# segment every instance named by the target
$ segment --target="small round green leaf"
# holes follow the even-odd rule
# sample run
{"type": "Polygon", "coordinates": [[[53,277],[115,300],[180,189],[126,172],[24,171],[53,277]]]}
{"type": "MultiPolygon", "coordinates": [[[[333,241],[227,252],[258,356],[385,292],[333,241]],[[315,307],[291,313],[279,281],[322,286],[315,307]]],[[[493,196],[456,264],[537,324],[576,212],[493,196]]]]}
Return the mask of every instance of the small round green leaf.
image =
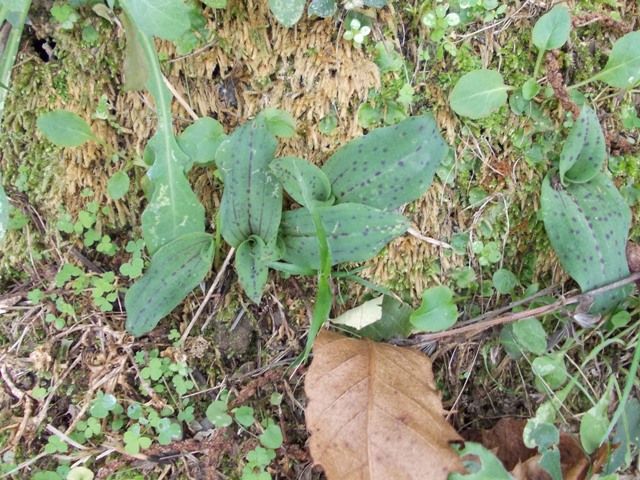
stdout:
{"type": "Polygon", "coordinates": [[[124,196],[128,192],[130,185],[130,180],[128,175],[125,171],[120,171],[113,175],[109,180],[107,184],[107,191],[110,197],[114,200],[118,200],[124,196]]]}
{"type": "Polygon", "coordinates": [[[279,426],[274,424],[270,424],[265,430],[258,438],[260,442],[264,447],[273,449],[277,449],[282,445],[283,441],[283,436],[279,426]]]}
{"type": "Polygon", "coordinates": [[[506,269],[499,269],[494,273],[493,278],[493,284],[497,292],[501,294],[507,294],[511,292],[517,283],[517,278],[510,270],[506,269]]]}
{"type": "Polygon", "coordinates": [[[530,78],[522,85],[522,95],[525,100],[530,100],[534,98],[540,91],[541,87],[534,78],[530,78]]]}
{"type": "Polygon", "coordinates": [[[532,39],[537,48],[541,50],[551,50],[559,48],[568,40],[571,28],[571,17],[567,8],[562,5],[558,5],[541,17],[535,25],[532,34],[532,39]]]}
{"type": "Polygon", "coordinates": [[[438,286],[426,290],[422,296],[422,304],[416,311],[411,314],[410,319],[411,324],[419,331],[436,332],[442,331],[451,327],[457,319],[458,313],[457,309],[453,301],[453,294],[452,290],[444,286],[438,286]]]}
{"type": "Polygon", "coordinates": [[[513,88],[506,86],[500,73],[492,70],[483,69],[471,72],[461,77],[450,94],[449,100],[451,108],[459,115],[475,119],[483,118],[488,116],[507,102],[507,92],[513,88]]]}
{"type": "Polygon", "coordinates": [[[38,119],[36,123],[37,127],[45,136],[48,140],[57,145],[65,147],[74,147],[79,146],[89,140],[94,140],[95,138],[90,128],[84,120],[76,114],[65,110],[56,110],[42,115],[38,119]]]}

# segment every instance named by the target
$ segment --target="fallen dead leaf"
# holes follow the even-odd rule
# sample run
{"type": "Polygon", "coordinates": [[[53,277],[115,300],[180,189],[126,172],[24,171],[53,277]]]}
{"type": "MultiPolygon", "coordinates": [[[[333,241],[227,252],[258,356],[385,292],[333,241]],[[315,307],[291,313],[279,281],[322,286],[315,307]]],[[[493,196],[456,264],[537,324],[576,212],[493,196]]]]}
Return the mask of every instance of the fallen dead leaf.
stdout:
{"type": "Polygon", "coordinates": [[[465,471],[459,456],[450,446],[450,442],[459,442],[463,440],[444,419],[440,396],[436,389],[429,358],[411,349],[396,347],[367,340],[355,340],[323,329],[315,341],[313,362],[306,377],[305,389],[308,400],[306,415],[307,428],[311,434],[309,444],[312,457],[316,463],[322,465],[329,480],[368,479],[372,480],[417,479],[447,480],[449,473],[465,471]]]}

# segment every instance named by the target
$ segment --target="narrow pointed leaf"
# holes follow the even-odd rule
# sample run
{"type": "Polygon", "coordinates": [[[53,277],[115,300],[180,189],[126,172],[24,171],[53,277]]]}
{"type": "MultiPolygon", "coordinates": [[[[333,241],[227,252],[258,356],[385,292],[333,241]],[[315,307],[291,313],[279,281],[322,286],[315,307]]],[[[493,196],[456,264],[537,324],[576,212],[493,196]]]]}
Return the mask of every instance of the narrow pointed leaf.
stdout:
{"type": "Polygon", "coordinates": [[[606,155],[605,139],[600,124],[594,111],[588,107],[584,107],[566,140],[561,154],[559,168],[562,182],[565,186],[568,182],[583,183],[591,179],[599,173],[606,155]]]}
{"type": "Polygon", "coordinates": [[[323,466],[328,479],[385,479],[414,478],[437,480],[446,480],[450,472],[464,472],[461,459],[449,444],[462,439],[446,421],[428,357],[414,350],[376,343],[369,340],[355,340],[324,330],[318,335],[314,348],[314,358],[305,380],[305,390],[308,400],[306,415],[307,427],[310,433],[309,447],[314,462],[323,466]]]}
{"type": "Polygon", "coordinates": [[[326,202],[330,199],[331,193],[331,184],[325,173],[316,166],[303,159],[292,157],[285,157],[274,160],[271,165],[271,170],[280,181],[288,194],[298,203],[303,206],[308,207],[303,194],[303,189],[305,189],[311,200],[320,203],[326,202]]]}
{"type": "MultiPolygon", "coordinates": [[[[626,244],[631,222],[631,212],[624,200],[609,178],[600,173],[588,182],[563,187],[559,181],[556,170],[552,170],[543,181],[541,196],[541,212],[547,234],[564,268],[579,285],[584,292],[612,283],[629,275],[625,252],[626,244]]],[[[602,313],[612,309],[627,296],[627,290],[624,286],[615,290],[597,295],[589,313],[602,313]]]]}
{"type": "Polygon", "coordinates": [[[448,148],[431,113],[420,116],[408,118],[393,126],[376,129],[364,136],[354,140],[338,150],[326,163],[322,169],[332,183],[332,191],[336,198],[336,203],[360,203],[384,210],[392,210],[405,203],[415,200],[424,194],[431,184],[435,171],[447,154],[448,148]]]}
{"type": "Polygon", "coordinates": [[[263,290],[268,278],[268,268],[261,257],[265,248],[264,242],[258,236],[252,236],[240,244],[236,252],[235,265],[240,282],[249,298],[256,303],[260,303],[263,290]]]}
{"type": "Polygon", "coordinates": [[[278,143],[266,126],[263,118],[259,116],[252,121],[236,129],[221,145],[216,154],[216,163],[223,178],[224,188],[220,209],[222,235],[230,245],[237,247],[252,235],[260,237],[265,243],[269,243],[277,234],[282,208],[282,190],[280,184],[269,168],[278,143]]]}
{"type": "Polygon", "coordinates": [[[75,147],[95,138],[88,124],[77,114],[64,110],[56,110],[40,115],[37,120],[36,125],[49,141],[59,146],[68,147],[75,147]]]}
{"type": "Polygon", "coordinates": [[[127,15],[123,14],[121,18],[125,31],[126,40],[125,57],[123,66],[125,82],[123,86],[123,91],[138,90],[143,90],[149,79],[149,66],[145,56],[144,50],[140,44],[135,27],[127,15]]]}
{"type": "MultiPolygon", "coordinates": [[[[404,233],[409,226],[409,221],[401,215],[382,211],[362,204],[340,204],[340,205],[316,207],[326,232],[332,265],[345,262],[361,262],[371,259],[392,239],[404,233]]],[[[283,213],[281,235],[286,248],[283,258],[287,261],[302,267],[319,268],[320,264],[316,230],[311,216],[305,208],[283,213]]]]}
{"type": "Polygon", "coordinates": [[[613,47],[607,63],[604,68],[596,77],[605,82],[611,86],[619,88],[626,88],[634,85],[640,82],[640,31],[635,31],[625,35],[616,42],[613,47]]]}
{"type": "Polygon", "coordinates": [[[126,327],[129,332],[136,336],[140,336],[152,330],[160,320],[171,312],[204,278],[210,269],[213,259],[214,236],[204,233],[188,233],[176,239],[159,249],[152,258],[149,269],[127,292],[125,299],[125,305],[127,313],[126,327]]]}

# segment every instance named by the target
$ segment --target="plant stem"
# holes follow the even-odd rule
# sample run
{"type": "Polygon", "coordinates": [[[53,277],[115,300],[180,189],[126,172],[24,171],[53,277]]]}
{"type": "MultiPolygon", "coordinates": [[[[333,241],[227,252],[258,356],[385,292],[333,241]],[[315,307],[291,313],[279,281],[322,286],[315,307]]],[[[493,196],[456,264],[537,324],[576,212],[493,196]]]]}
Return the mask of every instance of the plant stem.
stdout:
{"type": "Polygon", "coordinates": [[[544,49],[539,49],[538,54],[536,61],[532,78],[537,78],[546,50],[544,49]]]}

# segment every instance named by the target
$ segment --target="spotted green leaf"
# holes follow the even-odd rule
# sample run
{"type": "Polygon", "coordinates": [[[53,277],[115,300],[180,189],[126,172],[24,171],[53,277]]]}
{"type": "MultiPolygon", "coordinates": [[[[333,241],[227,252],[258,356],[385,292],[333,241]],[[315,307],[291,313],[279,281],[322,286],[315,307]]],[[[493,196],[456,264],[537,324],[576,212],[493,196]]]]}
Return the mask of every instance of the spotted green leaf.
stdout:
{"type": "Polygon", "coordinates": [[[331,182],[332,191],[336,198],[336,203],[359,203],[383,210],[392,210],[423,195],[432,183],[434,172],[447,155],[448,148],[431,113],[420,116],[410,117],[395,125],[377,129],[348,143],[331,156],[322,169],[331,182]]]}
{"type": "Polygon", "coordinates": [[[239,280],[249,298],[256,303],[260,303],[263,290],[268,278],[268,267],[262,259],[266,245],[260,237],[253,235],[239,245],[236,254],[235,265],[239,280]]]}
{"type": "MultiPolygon", "coordinates": [[[[345,262],[361,262],[371,259],[392,239],[404,233],[409,226],[409,221],[403,216],[393,213],[382,211],[366,205],[345,203],[338,205],[317,207],[316,210],[320,216],[327,238],[332,265],[345,262]]],[[[318,269],[320,265],[316,230],[310,214],[305,208],[283,213],[281,228],[281,235],[285,245],[284,260],[298,266],[318,269]]]]}
{"type": "MultiPolygon", "coordinates": [[[[624,200],[609,178],[600,172],[587,182],[570,184],[565,188],[561,184],[556,170],[552,170],[543,181],[541,196],[541,212],[547,234],[563,266],[568,273],[580,286],[584,293],[626,277],[629,273],[625,252],[631,219],[631,212],[624,200]]],[[[624,286],[614,290],[597,295],[589,313],[601,313],[611,310],[627,296],[627,290],[624,286]]]]}
{"type": "Polygon", "coordinates": [[[141,278],[133,284],[126,294],[125,299],[125,305],[127,313],[126,329],[135,336],[140,336],[152,330],[160,320],[170,313],[204,278],[210,269],[213,259],[214,236],[204,233],[197,232],[185,234],[170,242],[158,250],[152,258],[149,268],[141,278]]]}
{"type": "Polygon", "coordinates": [[[223,178],[224,188],[220,209],[221,234],[230,245],[236,247],[253,235],[260,237],[265,243],[269,243],[277,234],[282,208],[282,191],[280,183],[270,171],[269,167],[277,146],[277,141],[266,125],[264,117],[258,116],[253,120],[238,128],[221,144],[216,154],[216,164],[223,178]]]}
{"type": "Polygon", "coordinates": [[[323,203],[329,201],[331,197],[331,185],[329,180],[324,172],[316,166],[303,159],[292,157],[285,157],[274,160],[271,164],[271,170],[281,182],[285,190],[291,197],[294,200],[301,205],[308,206],[305,201],[304,188],[312,201],[323,203]]]}
{"type": "Polygon", "coordinates": [[[583,183],[593,178],[600,171],[606,155],[605,139],[598,119],[594,111],[588,107],[583,107],[579,117],[568,136],[563,147],[560,159],[559,170],[562,183],[566,186],[568,182],[583,183]]]}

